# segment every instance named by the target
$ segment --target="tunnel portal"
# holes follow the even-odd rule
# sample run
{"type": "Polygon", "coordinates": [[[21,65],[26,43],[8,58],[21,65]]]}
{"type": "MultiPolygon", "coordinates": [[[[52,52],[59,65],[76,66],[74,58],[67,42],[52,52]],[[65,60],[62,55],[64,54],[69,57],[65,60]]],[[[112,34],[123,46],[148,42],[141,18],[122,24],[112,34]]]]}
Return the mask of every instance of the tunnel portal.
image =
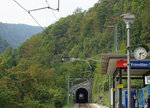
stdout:
{"type": "Polygon", "coordinates": [[[76,92],[76,103],[88,103],[88,91],[84,88],[79,88],[76,92]]]}

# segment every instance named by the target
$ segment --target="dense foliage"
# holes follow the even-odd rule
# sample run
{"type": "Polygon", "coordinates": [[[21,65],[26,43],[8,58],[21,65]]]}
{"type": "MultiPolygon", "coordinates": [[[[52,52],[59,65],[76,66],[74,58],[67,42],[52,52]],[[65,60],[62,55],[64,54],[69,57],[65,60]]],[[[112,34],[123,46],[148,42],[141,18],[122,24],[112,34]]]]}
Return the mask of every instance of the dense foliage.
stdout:
{"type": "Polygon", "coordinates": [[[13,48],[17,48],[19,46],[25,41],[31,37],[33,35],[41,32],[42,30],[40,27],[32,26],[21,24],[14,24],[0,23],[0,38],[2,38],[2,39],[7,41],[13,48]]]}
{"type": "MultiPolygon", "coordinates": [[[[92,8],[87,11],[83,11],[79,8],[71,15],[65,18],[61,18],[59,21],[54,24],[49,26],[46,30],[41,33],[34,36],[30,39],[25,42],[18,48],[14,50],[10,47],[7,48],[4,53],[0,57],[0,85],[1,83],[0,92],[0,106],[4,108],[10,108],[10,106],[14,108],[61,108],[66,104],[67,100],[67,77],[69,76],[73,78],[80,78],[84,79],[89,78],[93,76],[95,80],[93,90],[95,95],[98,91],[98,86],[102,87],[101,79],[103,75],[100,74],[100,64],[95,62],[90,61],[94,73],[87,73],[81,74],[82,72],[90,70],[90,69],[86,62],[82,61],[66,62],[61,62],[61,57],[73,57],[85,59],[100,59],[100,53],[114,53],[114,41],[113,36],[114,28],[108,28],[108,25],[118,24],[118,53],[126,53],[126,38],[125,25],[120,16],[121,14],[126,13],[134,13],[137,17],[134,24],[132,28],[131,41],[132,46],[132,50],[138,46],[145,46],[148,50],[150,46],[149,38],[150,36],[150,18],[149,20],[150,12],[150,0],[101,0],[101,3],[96,3],[93,8],[92,8]]],[[[106,76],[104,79],[105,86],[105,90],[108,90],[108,79],[106,76]]]]}
{"type": "Polygon", "coordinates": [[[1,38],[0,39],[0,53],[1,53],[9,46],[8,42],[4,40],[1,38]]]}

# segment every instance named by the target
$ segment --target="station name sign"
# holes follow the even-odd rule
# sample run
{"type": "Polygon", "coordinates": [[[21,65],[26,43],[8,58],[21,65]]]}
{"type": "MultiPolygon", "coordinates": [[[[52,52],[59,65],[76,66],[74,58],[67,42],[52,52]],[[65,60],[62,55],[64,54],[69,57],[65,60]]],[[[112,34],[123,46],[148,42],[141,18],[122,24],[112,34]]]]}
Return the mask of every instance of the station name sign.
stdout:
{"type": "MultiPolygon", "coordinates": [[[[132,69],[133,68],[150,68],[150,61],[131,61],[130,63],[132,64],[130,65],[132,69]]],[[[122,67],[127,67],[127,61],[117,61],[117,65],[118,69],[120,67],[124,68],[122,67]]]]}
{"type": "Polygon", "coordinates": [[[150,76],[145,76],[145,84],[150,84],[150,76]]]}

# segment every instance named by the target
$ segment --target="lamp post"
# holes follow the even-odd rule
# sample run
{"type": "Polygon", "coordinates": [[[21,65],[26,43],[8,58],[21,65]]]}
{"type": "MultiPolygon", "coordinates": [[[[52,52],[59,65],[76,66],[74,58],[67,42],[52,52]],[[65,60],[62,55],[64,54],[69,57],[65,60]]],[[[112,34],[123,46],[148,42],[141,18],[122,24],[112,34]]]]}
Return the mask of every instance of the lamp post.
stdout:
{"type": "Polygon", "coordinates": [[[131,50],[130,43],[130,29],[132,24],[133,24],[135,17],[134,15],[130,14],[125,14],[121,15],[121,16],[126,24],[127,32],[127,73],[128,79],[127,77],[128,85],[128,108],[131,108],[131,88],[130,73],[130,52],[131,54],[130,48],[131,50]]]}

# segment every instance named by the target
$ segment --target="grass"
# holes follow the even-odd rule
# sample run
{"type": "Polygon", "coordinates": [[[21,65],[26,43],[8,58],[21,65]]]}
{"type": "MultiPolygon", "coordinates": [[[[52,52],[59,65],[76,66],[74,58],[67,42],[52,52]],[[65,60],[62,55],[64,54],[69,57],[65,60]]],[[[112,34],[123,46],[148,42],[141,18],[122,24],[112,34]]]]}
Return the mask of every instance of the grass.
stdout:
{"type": "MultiPolygon", "coordinates": [[[[106,106],[109,107],[110,96],[109,91],[104,91],[104,103],[100,103],[100,105],[106,106]]],[[[97,103],[98,98],[98,94],[94,94],[93,98],[95,103],[96,101],[97,103]]],[[[100,96],[102,96],[102,92],[101,91],[100,96]]]]}
{"type": "Polygon", "coordinates": [[[109,107],[110,96],[109,91],[105,91],[104,94],[104,106],[105,106],[109,107]]]}
{"type": "Polygon", "coordinates": [[[70,96],[69,107],[68,106],[68,105],[63,106],[63,108],[72,108],[74,104],[73,105],[72,101],[70,96]]]}
{"type": "Polygon", "coordinates": [[[69,107],[67,105],[62,108],[71,108],[73,107],[73,106],[72,102],[70,105],[69,103],[69,107]]]}

